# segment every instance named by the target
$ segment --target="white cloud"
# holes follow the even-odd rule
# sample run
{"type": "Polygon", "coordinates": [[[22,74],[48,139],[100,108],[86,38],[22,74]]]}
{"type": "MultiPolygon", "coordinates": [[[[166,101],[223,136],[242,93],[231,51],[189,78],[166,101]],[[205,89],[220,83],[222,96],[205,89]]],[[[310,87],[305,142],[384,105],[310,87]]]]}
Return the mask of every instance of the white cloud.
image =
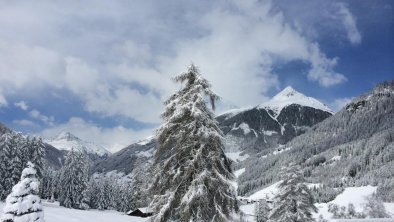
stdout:
{"type": "Polygon", "coordinates": [[[14,103],[15,106],[25,111],[28,110],[29,107],[28,106],[25,101],[22,101],[14,103]]]}
{"type": "Polygon", "coordinates": [[[310,57],[311,63],[311,69],[308,74],[308,79],[313,81],[317,81],[321,86],[327,87],[339,84],[347,81],[346,77],[342,74],[335,72],[334,69],[337,63],[337,58],[332,59],[326,58],[326,56],[320,52],[319,48],[316,44],[312,44],[310,49],[311,49],[310,57]]]}
{"type": "Polygon", "coordinates": [[[332,110],[337,111],[341,110],[344,107],[351,102],[354,98],[355,97],[347,97],[343,98],[339,98],[335,99],[331,104],[330,102],[330,108],[331,106],[332,110]]]}
{"type": "MultiPolygon", "coordinates": [[[[162,110],[162,101],[177,88],[169,79],[183,71],[192,62],[199,66],[202,72],[212,84],[215,91],[230,103],[239,106],[255,105],[264,101],[268,90],[279,86],[278,75],[272,71],[277,62],[302,61],[312,65],[306,78],[326,87],[342,83],[347,80],[344,75],[335,71],[338,59],[327,57],[320,49],[317,43],[305,37],[303,33],[291,25],[282,12],[273,10],[275,2],[250,0],[213,2],[207,1],[185,3],[181,1],[173,5],[165,3],[141,1],[135,2],[138,7],[129,7],[121,2],[105,2],[92,4],[88,7],[82,7],[85,3],[75,2],[68,4],[47,2],[35,4],[33,11],[30,3],[11,4],[6,7],[0,7],[0,26],[8,28],[0,30],[0,92],[8,92],[0,100],[0,104],[6,104],[6,96],[17,94],[25,94],[38,97],[53,89],[70,91],[82,104],[86,111],[108,117],[119,116],[131,118],[144,122],[155,123],[159,122],[159,114],[162,110]],[[98,25],[92,26],[92,22],[98,25]]],[[[54,117],[45,116],[36,110],[32,110],[29,115],[49,125],[54,125],[54,117]]],[[[345,9],[344,18],[348,17],[345,9]]]]}
{"type": "Polygon", "coordinates": [[[344,3],[339,3],[337,4],[339,9],[338,13],[345,29],[346,29],[348,39],[352,44],[356,45],[361,43],[362,39],[361,35],[357,27],[355,18],[344,3]]]}
{"type": "Polygon", "coordinates": [[[33,126],[37,126],[37,124],[29,120],[25,119],[20,119],[22,120],[14,120],[13,123],[23,126],[29,126],[29,127],[33,126]]]}
{"type": "Polygon", "coordinates": [[[0,107],[3,107],[8,105],[8,103],[6,99],[3,94],[0,93],[0,107]]]}
{"type": "Polygon", "coordinates": [[[29,112],[30,117],[34,118],[35,119],[39,120],[46,124],[50,126],[53,126],[54,124],[55,118],[52,116],[47,116],[40,113],[41,112],[35,109],[34,109],[29,112]]]}
{"type": "Polygon", "coordinates": [[[74,134],[84,140],[89,141],[102,145],[112,152],[116,152],[130,144],[137,141],[147,137],[153,135],[154,131],[152,129],[140,130],[136,131],[134,130],[128,129],[122,126],[118,126],[111,128],[104,128],[78,117],[71,117],[68,122],[52,127],[48,128],[41,132],[41,136],[42,135],[47,138],[51,138],[64,131],[74,134]]]}

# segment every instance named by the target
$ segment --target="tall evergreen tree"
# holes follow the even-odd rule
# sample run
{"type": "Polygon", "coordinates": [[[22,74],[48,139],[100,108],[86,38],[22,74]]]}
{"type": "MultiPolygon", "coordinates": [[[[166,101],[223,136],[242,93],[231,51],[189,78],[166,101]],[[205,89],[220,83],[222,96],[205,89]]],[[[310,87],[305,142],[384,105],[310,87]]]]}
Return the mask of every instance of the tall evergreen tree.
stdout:
{"type": "Polygon", "coordinates": [[[88,208],[87,190],[88,182],[88,164],[83,154],[72,150],[68,155],[66,159],[65,165],[62,171],[60,182],[62,185],[60,192],[60,198],[59,196],[60,205],[69,208],[84,209],[88,208]]]}
{"type": "Polygon", "coordinates": [[[23,169],[22,155],[23,151],[22,150],[21,151],[23,142],[22,137],[23,139],[22,135],[18,134],[14,134],[13,133],[11,143],[12,151],[10,154],[11,163],[10,161],[11,170],[11,175],[12,185],[13,185],[17,184],[20,179],[21,174],[23,169]]]}
{"type": "Polygon", "coordinates": [[[269,217],[269,222],[308,222],[315,221],[312,216],[312,212],[317,212],[317,208],[314,206],[314,202],[313,197],[307,186],[305,184],[305,180],[303,176],[300,171],[300,168],[294,165],[290,165],[289,167],[284,169],[282,173],[282,178],[283,180],[278,186],[280,190],[275,199],[273,208],[269,217]]]}
{"type": "Polygon", "coordinates": [[[20,182],[15,185],[12,189],[12,193],[8,196],[6,200],[6,204],[4,208],[4,213],[1,219],[2,222],[17,222],[21,221],[26,222],[44,222],[43,214],[40,197],[38,196],[39,192],[39,182],[36,176],[36,171],[33,164],[29,162],[27,168],[23,170],[20,182]]]}
{"type": "Polygon", "coordinates": [[[45,154],[45,145],[42,140],[42,138],[33,138],[32,142],[31,143],[29,154],[30,154],[30,160],[36,166],[37,172],[38,177],[40,178],[42,177],[43,165],[43,161],[45,154]]]}
{"type": "Polygon", "coordinates": [[[219,222],[231,220],[235,222],[235,215],[239,211],[237,203],[235,191],[230,181],[234,179],[229,162],[224,153],[224,146],[222,140],[222,133],[215,119],[213,113],[207,106],[207,98],[214,109],[218,96],[212,92],[210,83],[201,76],[197,67],[192,64],[187,71],[176,77],[174,81],[185,84],[179,91],[174,94],[165,102],[166,108],[162,116],[164,123],[159,129],[157,133],[159,144],[156,154],[156,177],[151,189],[154,195],[153,199],[150,205],[155,213],[151,220],[155,222],[174,221],[210,221],[219,222]]]}
{"type": "Polygon", "coordinates": [[[0,200],[4,200],[8,194],[6,190],[7,190],[5,181],[6,182],[5,178],[7,178],[8,174],[8,160],[6,154],[6,144],[7,134],[3,134],[0,138],[0,178],[2,178],[0,181],[0,200]]]}
{"type": "Polygon", "coordinates": [[[13,133],[7,133],[2,136],[4,136],[3,140],[2,149],[4,153],[4,157],[3,186],[6,193],[10,193],[12,188],[14,184],[14,178],[12,177],[13,165],[12,167],[13,148],[15,148],[16,144],[15,138],[13,133]]]}
{"type": "Polygon", "coordinates": [[[270,208],[266,200],[260,200],[259,202],[255,204],[255,212],[256,222],[267,222],[270,212],[270,208]]]}

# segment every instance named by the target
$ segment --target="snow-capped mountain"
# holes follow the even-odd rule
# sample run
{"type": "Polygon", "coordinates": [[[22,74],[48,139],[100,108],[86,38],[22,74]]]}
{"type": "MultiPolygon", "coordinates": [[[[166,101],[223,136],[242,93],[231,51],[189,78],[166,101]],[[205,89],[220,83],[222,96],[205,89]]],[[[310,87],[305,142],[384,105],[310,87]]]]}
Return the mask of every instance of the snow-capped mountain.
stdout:
{"type": "Polygon", "coordinates": [[[309,107],[328,112],[333,113],[331,109],[327,107],[327,106],[316,99],[311,97],[306,96],[303,94],[297,91],[290,86],[288,86],[268,101],[264,103],[257,107],[260,108],[269,109],[273,111],[274,115],[274,116],[278,116],[282,110],[284,108],[288,106],[293,104],[297,104],[302,106],[309,107]]]}
{"type": "Polygon", "coordinates": [[[289,141],[293,138],[307,131],[310,127],[332,115],[333,113],[328,107],[316,99],[306,96],[289,86],[277,94],[270,100],[253,108],[239,109],[229,111],[217,117],[221,128],[225,135],[226,151],[233,160],[244,160],[248,156],[266,149],[278,147],[289,141]]]}
{"type": "Polygon", "coordinates": [[[84,153],[90,154],[94,154],[99,156],[102,157],[110,154],[110,152],[104,148],[104,147],[91,142],[85,141],[68,132],[62,132],[59,134],[54,138],[46,141],[47,143],[60,150],[71,151],[72,149],[83,152],[84,153]]]}

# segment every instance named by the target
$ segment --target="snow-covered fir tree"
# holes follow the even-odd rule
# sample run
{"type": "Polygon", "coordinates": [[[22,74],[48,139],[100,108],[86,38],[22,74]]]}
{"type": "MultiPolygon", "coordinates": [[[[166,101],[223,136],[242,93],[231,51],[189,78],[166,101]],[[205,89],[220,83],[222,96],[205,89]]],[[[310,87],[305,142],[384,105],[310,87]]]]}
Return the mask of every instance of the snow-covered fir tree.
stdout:
{"type": "Polygon", "coordinates": [[[370,218],[390,218],[390,216],[387,212],[382,200],[377,197],[376,195],[373,195],[366,198],[367,202],[364,206],[363,213],[369,217],[370,218]]]}
{"type": "Polygon", "coordinates": [[[1,200],[5,199],[8,194],[7,191],[7,187],[5,182],[6,182],[5,178],[9,177],[8,166],[8,161],[9,161],[6,155],[6,149],[8,149],[8,147],[6,145],[6,140],[8,139],[7,134],[3,134],[0,138],[0,178],[2,178],[0,181],[0,200],[1,200]]]}
{"type": "Polygon", "coordinates": [[[4,209],[4,213],[1,219],[2,222],[44,222],[44,217],[42,208],[41,201],[38,195],[39,193],[39,182],[36,176],[36,171],[33,164],[29,162],[27,165],[28,167],[23,170],[20,182],[15,185],[12,189],[12,193],[8,195],[4,209]]]}
{"type": "Polygon", "coordinates": [[[314,205],[314,201],[310,191],[305,184],[305,180],[301,172],[299,167],[292,164],[283,170],[282,175],[282,182],[278,185],[279,191],[274,200],[273,208],[269,216],[269,222],[308,222],[315,221],[312,216],[312,212],[317,212],[317,209],[314,205]]]}
{"type": "Polygon", "coordinates": [[[29,160],[34,164],[37,171],[37,177],[40,178],[41,176],[41,171],[45,152],[44,148],[44,144],[41,139],[32,138],[34,139],[29,141],[29,138],[24,138],[21,134],[12,132],[8,132],[1,135],[0,140],[0,175],[2,179],[0,182],[0,199],[3,200],[11,190],[14,185],[19,181],[23,169],[27,164],[29,160]]]}
{"type": "Polygon", "coordinates": [[[79,152],[72,150],[67,156],[65,163],[65,165],[62,170],[60,182],[61,184],[60,195],[59,199],[60,205],[69,208],[84,209],[88,208],[87,190],[88,182],[88,164],[83,154],[79,152]]]}
{"type": "Polygon", "coordinates": [[[44,164],[43,170],[42,173],[41,181],[40,186],[41,184],[40,191],[40,197],[44,199],[52,200],[55,198],[56,182],[57,184],[56,178],[57,180],[57,172],[44,164]]]}
{"type": "Polygon", "coordinates": [[[20,179],[23,168],[22,155],[23,151],[22,148],[23,148],[21,144],[23,143],[22,136],[19,134],[14,134],[13,133],[11,142],[12,140],[11,148],[12,146],[12,151],[10,154],[10,158],[11,162],[10,165],[11,175],[12,185],[17,184],[20,179]]]}
{"type": "Polygon", "coordinates": [[[134,194],[133,185],[130,181],[116,175],[94,174],[91,178],[89,182],[88,189],[88,196],[90,209],[91,208],[102,210],[111,209],[117,210],[122,212],[126,212],[131,210],[136,209],[136,200],[134,194]]]}
{"type": "Polygon", "coordinates": [[[1,149],[3,153],[4,161],[2,164],[2,175],[2,179],[4,191],[3,195],[7,195],[8,192],[9,194],[14,184],[14,179],[11,174],[13,170],[12,161],[13,148],[17,147],[16,146],[16,143],[14,134],[8,133],[3,135],[1,140],[2,144],[1,145],[1,149]]]}
{"type": "Polygon", "coordinates": [[[33,164],[34,163],[35,165],[37,170],[37,174],[40,178],[42,176],[43,164],[43,159],[45,155],[45,146],[42,140],[42,138],[33,138],[32,142],[31,143],[30,150],[29,152],[31,156],[30,158],[33,164]]]}
{"type": "Polygon", "coordinates": [[[182,88],[168,99],[165,103],[166,107],[162,117],[164,121],[163,125],[158,129],[157,134],[159,144],[156,154],[156,177],[151,188],[154,196],[150,206],[155,213],[151,220],[155,222],[174,221],[211,221],[216,222],[229,221],[236,221],[235,216],[239,210],[234,189],[230,182],[234,177],[231,170],[230,163],[224,153],[224,146],[222,140],[222,133],[218,126],[213,113],[207,106],[207,98],[214,110],[218,96],[212,92],[209,82],[201,76],[197,67],[192,64],[187,71],[175,77],[175,81],[184,84],[182,88]]]}
{"type": "Polygon", "coordinates": [[[270,208],[266,200],[261,200],[255,204],[255,212],[256,222],[267,222],[269,218],[270,210],[270,208]]]}

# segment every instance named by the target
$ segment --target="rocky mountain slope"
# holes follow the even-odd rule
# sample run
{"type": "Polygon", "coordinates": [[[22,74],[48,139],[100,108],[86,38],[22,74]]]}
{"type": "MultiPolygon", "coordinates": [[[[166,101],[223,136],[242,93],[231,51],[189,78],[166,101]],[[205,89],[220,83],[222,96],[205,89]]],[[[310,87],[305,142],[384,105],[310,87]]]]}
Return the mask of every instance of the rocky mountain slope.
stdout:
{"type": "Polygon", "coordinates": [[[331,116],[333,112],[326,106],[314,98],[308,97],[290,87],[287,87],[270,100],[260,105],[253,108],[247,109],[232,110],[217,117],[217,119],[224,134],[225,134],[226,152],[231,153],[241,153],[245,155],[252,155],[260,152],[266,149],[282,145],[289,141],[293,138],[307,131],[312,126],[331,116]]]}
{"type": "Polygon", "coordinates": [[[130,145],[123,149],[113,154],[107,158],[100,161],[95,162],[93,169],[94,172],[106,172],[114,170],[123,172],[127,174],[131,173],[134,169],[138,168],[143,171],[147,169],[152,162],[153,164],[153,156],[156,149],[156,141],[151,138],[146,138],[148,139],[130,145]]]}

